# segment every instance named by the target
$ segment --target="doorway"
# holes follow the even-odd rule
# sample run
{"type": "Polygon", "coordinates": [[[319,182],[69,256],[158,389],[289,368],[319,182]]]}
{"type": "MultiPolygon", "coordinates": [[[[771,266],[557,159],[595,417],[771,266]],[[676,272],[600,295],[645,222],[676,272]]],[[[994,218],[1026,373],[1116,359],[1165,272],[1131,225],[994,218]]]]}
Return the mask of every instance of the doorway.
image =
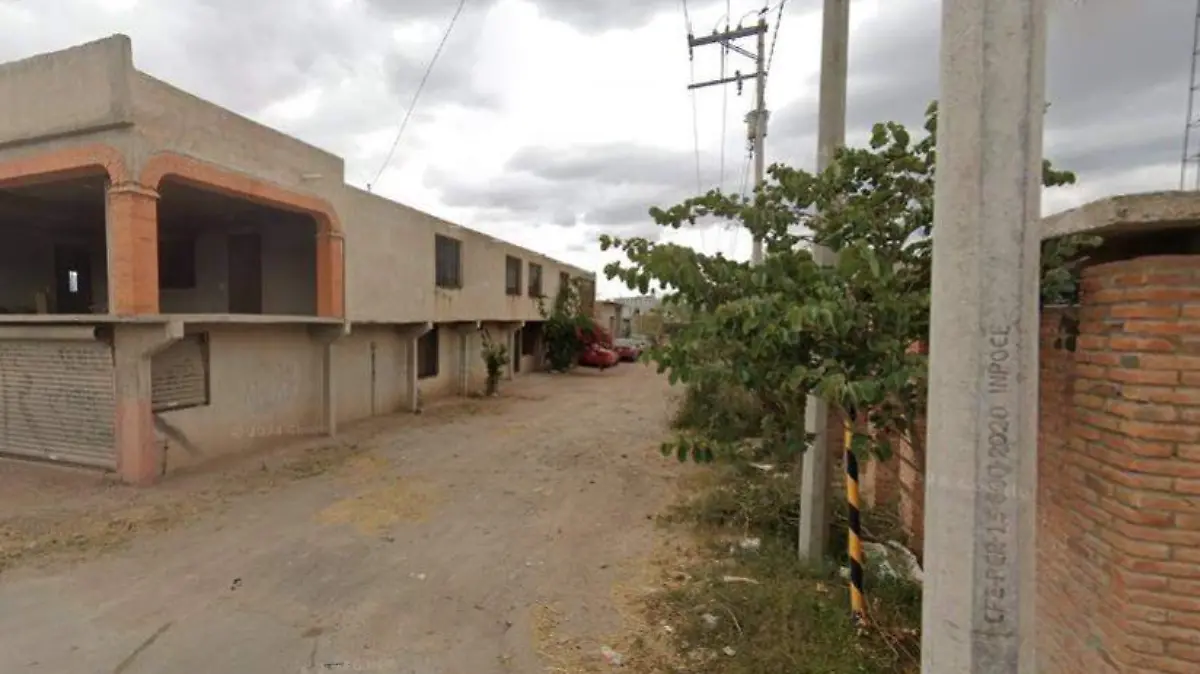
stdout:
{"type": "Polygon", "coordinates": [[[229,312],[236,314],[262,314],[262,248],[261,235],[254,233],[230,234],[228,242],[228,276],[229,312]]]}
{"type": "Polygon", "coordinates": [[[521,367],[523,336],[524,328],[511,333],[512,335],[509,351],[514,373],[520,373],[521,367]]]}
{"type": "Polygon", "coordinates": [[[64,314],[90,314],[93,301],[93,293],[91,259],[91,252],[88,246],[81,244],[57,244],[54,248],[55,288],[55,313],[64,314]]]}

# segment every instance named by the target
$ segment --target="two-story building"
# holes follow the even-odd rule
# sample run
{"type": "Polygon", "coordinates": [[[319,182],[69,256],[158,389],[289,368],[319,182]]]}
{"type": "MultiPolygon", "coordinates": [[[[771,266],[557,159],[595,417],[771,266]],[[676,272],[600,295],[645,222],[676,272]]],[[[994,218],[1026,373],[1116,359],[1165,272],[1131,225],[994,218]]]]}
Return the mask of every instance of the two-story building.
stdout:
{"type": "Polygon", "coordinates": [[[290,436],[334,432],[340,423],[417,407],[422,396],[474,392],[484,377],[480,348],[486,338],[509,344],[514,375],[538,367],[540,297],[552,298],[573,277],[594,294],[595,275],[344,184],[343,159],[237,115],[136,70],[129,38],[120,36],[0,65],[0,415],[0,454],[114,469],[127,481],[150,482],[169,470],[290,436]]]}

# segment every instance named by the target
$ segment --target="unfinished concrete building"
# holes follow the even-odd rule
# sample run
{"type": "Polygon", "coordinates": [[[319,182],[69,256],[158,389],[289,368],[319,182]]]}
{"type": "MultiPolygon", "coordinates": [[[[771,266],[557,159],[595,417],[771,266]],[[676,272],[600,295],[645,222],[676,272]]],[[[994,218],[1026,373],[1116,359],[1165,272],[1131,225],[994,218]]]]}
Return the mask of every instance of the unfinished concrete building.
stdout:
{"type": "Polygon", "coordinates": [[[344,184],[344,160],[186,93],[134,68],[130,39],[120,36],[0,65],[0,230],[5,240],[0,255],[0,454],[113,469],[128,481],[149,482],[172,469],[288,436],[332,433],[339,423],[416,407],[421,397],[473,392],[485,376],[479,350],[486,337],[509,344],[513,375],[538,367],[540,302],[574,277],[593,290],[595,275],[344,184]]]}

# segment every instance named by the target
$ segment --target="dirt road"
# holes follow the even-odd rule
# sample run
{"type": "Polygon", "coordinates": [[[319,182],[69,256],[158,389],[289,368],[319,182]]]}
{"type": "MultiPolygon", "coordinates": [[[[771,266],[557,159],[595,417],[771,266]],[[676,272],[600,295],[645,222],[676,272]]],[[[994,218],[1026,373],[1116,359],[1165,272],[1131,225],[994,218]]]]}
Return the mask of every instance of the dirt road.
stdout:
{"type": "Polygon", "coordinates": [[[0,469],[0,561],[9,560],[0,577],[0,672],[46,672],[56,674],[382,672],[389,674],[484,674],[492,672],[584,671],[578,663],[604,669],[599,653],[604,637],[621,629],[612,595],[652,550],[658,535],[652,517],[671,499],[677,467],[657,454],[670,401],[667,383],[646,367],[625,365],[610,371],[531,376],[503,387],[501,399],[454,401],[420,416],[402,416],[350,430],[340,447],[303,450],[240,461],[218,472],[174,479],[152,491],[97,486],[93,476],[32,480],[23,466],[0,469]]]}

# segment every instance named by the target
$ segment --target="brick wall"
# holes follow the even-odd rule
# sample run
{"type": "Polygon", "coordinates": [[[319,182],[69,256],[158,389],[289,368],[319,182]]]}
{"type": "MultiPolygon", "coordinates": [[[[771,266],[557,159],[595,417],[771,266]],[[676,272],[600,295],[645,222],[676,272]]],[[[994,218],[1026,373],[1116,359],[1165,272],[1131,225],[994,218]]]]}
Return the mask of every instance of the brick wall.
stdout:
{"type": "MultiPolygon", "coordinates": [[[[1061,310],[1044,311],[1041,329],[1038,516],[1038,643],[1041,674],[1104,674],[1120,672],[1179,674],[1200,672],[1200,256],[1154,256],[1094,266],[1085,271],[1078,338],[1074,353],[1055,348],[1061,310]]],[[[909,528],[915,551],[921,551],[923,518],[922,451],[903,447],[895,460],[900,519],[909,528]]],[[[873,487],[878,490],[882,474],[875,475],[873,487]]]]}

